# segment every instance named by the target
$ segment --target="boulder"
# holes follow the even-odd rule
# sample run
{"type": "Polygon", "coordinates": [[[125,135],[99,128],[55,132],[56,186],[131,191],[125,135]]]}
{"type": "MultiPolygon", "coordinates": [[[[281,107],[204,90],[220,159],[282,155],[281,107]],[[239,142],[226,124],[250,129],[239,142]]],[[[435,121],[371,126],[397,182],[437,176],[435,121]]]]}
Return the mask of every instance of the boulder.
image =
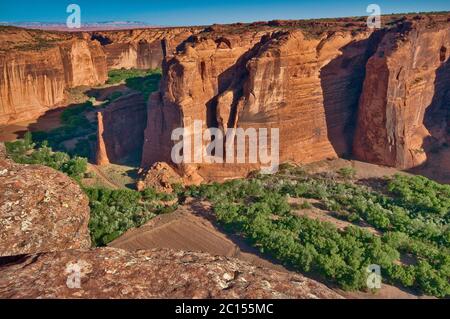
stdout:
{"type": "Polygon", "coordinates": [[[91,244],[88,228],[89,216],[88,198],[81,190],[77,183],[64,174],[47,167],[36,165],[19,165],[5,158],[0,148],[0,256],[10,256],[70,249],[89,248],[91,244]]]}

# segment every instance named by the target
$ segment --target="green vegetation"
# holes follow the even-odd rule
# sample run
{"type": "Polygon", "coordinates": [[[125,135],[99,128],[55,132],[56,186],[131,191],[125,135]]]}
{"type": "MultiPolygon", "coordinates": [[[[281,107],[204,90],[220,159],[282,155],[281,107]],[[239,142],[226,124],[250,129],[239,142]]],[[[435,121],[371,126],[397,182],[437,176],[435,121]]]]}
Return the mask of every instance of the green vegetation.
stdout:
{"type": "MultiPolygon", "coordinates": [[[[450,220],[450,185],[442,185],[426,178],[421,176],[417,176],[413,178],[398,175],[388,184],[388,190],[395,196],[397,204],[407,207],[413,217],[418,217],[424,219],[431,219],[434,223],[441,224],[447,224],[450,220]]],[[[449,244],[450,240],[446,243],[449,244]]]]}
{"type": "Polygon", "coordinates": [[[12,142],[6,142],[5,146],[8,153],[15,162],[23,164],[38,164],[47,166],[63,172],[78,181],[81,179],[87,168],[87,160],[80,157],[75,157],[71,158],[67,153],[61,152],[53,152],[51,148],[44,142],[38,147],[33,143],[31,134],[27,132],[23,140],[19,140],[12,142]]]}
{"type": "MultiPolygon", "coordinates": [[[[211,202],[218,221],[227,231],[240,235],[264,253],[299,271],[317,274],[347,290],[366,290],[367,267],[372,264],[380,264],[384,282],[411,288],[422,293],[439,297],[450,297],[450,230],[448,226],[450,217],[450,185],[442,185],[420,176],[396,175],[390,178],[367,181],[363,184],[353,180],[355,172],[351,167],[338,170],[338,177],[331,178],[328,173],[309,175],[301,168],[287,164],[281,166],[278,175],[261,175],[254,173],[250,179],[228,181],[222,184],[216,183],[185,188],[174,184],[175,195],[161,194],[150,188],[142,192],[127,189],[84,188],[90,200],[91,218],[89,225],[93,242],[97,246],[106,245],[131,227],[138,227],[156,215],[172,211],[188,196],[205,199],[211,202]],[[288,197],[300,199],[299,209],[316,209],[309,203],[309,199],[314,199],[314,205],[332,212],[334,216],[355,224],[342,230],[333,224],[296,215],[288,201],[288,197]],[[361,228],[361,224],[370,225],[374,232],[361,228]]],[[[86,169],[86,160],[78,157],[71,158],[68,154],[52,151],[44,140],[38,147],[33,143],[31,134],[27,133],[25,139],[5,144],[9,155],[19,163],[47,165],[59,170],[80,181],[86,169]]],[[[68,121],[82,113],[74,112],[63,121],[68,121]]]]}
{"type": "Polygon", "coordinates": [[[268,254],[284,263],[301,271],[315,273],[335,282],[344,289],[357,290],[366,288],[367,266],[371,264],[381,265],[384,281],[413,288],[427,294],[442,297],[450,295],[450,262],[448,218],[449,214],[447,186],[440,185],[422,177],[396,176],[386,183],[385,195],[349,181],[347,171],[338,182],[323,175],[309,175],[294,167],[282,167],[280,173],[272,176],[256,176],[247,180],[235,180],[220,184],[204,185],[188,189],[184,195],[207,199],[212,203],[219,222],[229,231],[243,236],[262,252],[268,254]],[[299,198],[314,198],[339,217],[355,223],[364,221],[379,231],[380,235],[375,234],[354,225],[341,231],[330,223],[313,220],[293,214],[287,200],[288,196],[299,198]],[[401,262],[406,255],[415,262],[409,263],[401,262]]]}
{"type": "Polygon", "coordinates": [[[108,84],[116,84],[124,82],[129,88],[136,90],[143,93],[144,99],[148,98],[149,94],[157,90],[162,73],[161,69],[158,68],[153,70],[121,69],[113,70],[109,71],[108,76],[109,74],[108,84]]]}
{"type": "Polygon", "coordinates": [[[89,121],[86,116],[86,112],[92,109],[92,102],[89,101],[79,105],[67,108],[61,113],[61,118],[62,126],[46,132],[43,131],[33,132],[33,140],[39,145],[46,141],[51,148],[55,150],[68,153],[73,156],[77,155],[88,158],[90,157],[92,152],[89,140],[91,140],[91,136],[96,132],[96,128],[94,124],[89,121]],[[77,138],[85,137],[89,135],[89,139],[83,138],[77,141],[74,150],[67,150],[64,144],[64,142],[77,138]]]}
{"type": "MultiPolygon", "coordinates": [[[[91,215],[89,227],[93,243],[97,246],[105,245],[119,236],[128,229],[140,226],[156,215],[173,211],[177,206],[176,195],[159,193],[152,189],[146,189],[142,192],[126,189],[112,190],[104,188],[82,187],[89,198],[90,202],[91,215]]],[[[86,158],[76,157],[71,158],[69,154],[62,152],[53,152],[45,140],[38,146],[33,142],[31,133],[27,132],[22,140],[4,143],[8,154],[15,162],[23,164],[38,164],[47,166],[63,172],[81,184],[81,180],[86,175],[87,163],[86,158]]]]}
{"type": "Polygon", "coordinates": [[[140,192],[125,189],[119,190],[113,190],[102,188],[85,188],[85,191],[89,198],[90,202],[91,216],[89,226],[90,231],[93,242],[96,246],[101,246],[105,245],[118,237],[126,231],[131,228],[140,226],[158,214],[166,213],[172,211],[177,208],[177,203],[168,207],[162,200],[167,200],[170,196],[166,194],[161,194],[157,193],[152,190],[147,190],[140,192]]]}
{"type": "Polygon", "coordinates": [[[345,167],[338,170],[338,174],[345,179],[353,179],[356,175],[356,170],[352,167],[345,167]]]}

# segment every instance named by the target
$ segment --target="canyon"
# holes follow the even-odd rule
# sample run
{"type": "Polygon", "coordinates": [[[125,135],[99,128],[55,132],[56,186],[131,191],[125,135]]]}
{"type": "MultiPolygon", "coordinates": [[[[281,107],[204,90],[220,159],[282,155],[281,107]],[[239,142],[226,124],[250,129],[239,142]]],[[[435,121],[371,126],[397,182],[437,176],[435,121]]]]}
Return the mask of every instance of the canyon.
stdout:
{"type": "MultiPolygon", "coordinates": [[[[89,145],[94,144],[95,154],[89,158],[91,171],[82,173],[77,181],[49,167],[14,163],[0,142],[0,225],[0,298],[331,298],[354,297],[330,286],[328,281],[306,277],[289,269],[279,270],[276,264],[251,251],[243,251],[235,238],[217,227],[212,206],[190,198],[179,201],[177,186],[215,182],[249,176],[263,167],[262,163],[172,163],[173,129],[190,127],[196,121],[201,121],[204,129],[279,129],[279,163],[294,162],[299,172],[309,164],[330,180],[343,179],[357,167],[355,186],[365,182],[374,189],[382,184],[384,176],[410,170],[450,184],[450,13],[384,16],[382,29],[367,29],[365,18],[352,18],[244,23],[211,26],[74,32],[44,31],[0,26],[0,129],[26,121],[43,119],[49,111],[69,110],[76,105],[71,99],[72,90],[79,90],[91,98],[88,112],[75,114],[74,118],[88,121],[85,136],[71,136],[72,147],[82,139],[89,145]],[[91,247],[96,240],[89,228],[96,205],[104,204],[87,196],[90,185],[98,191],[113,191],[94,182],[86,187],[82,182],[97,174],[125,196],[155,196],[161,209],[142,224],[130,224],[102,244],[110,247],[91,247]],[[109,83],[111,70],[160,69],[157,88],[149,93],[132,86],[125,80],[115,84],[109,83]],[[120,171],[134,182],[130,185],[111,180],[98,167],[131,162],[133,171],[120,171]],[[67,281],[74,264],[81,272],[81,289],[70,289],[67,281]],[[168,203],[181,205],[171,212],[168,203]]],[[[291,203],[307,207],[298,210],[319,216],[338,225],[340,231],[355,223],[341,220],[330,207],[325,214],[318,201],[303,201],[291,203]]],[[[123,212],[111,203],[103,208],[116,217],[123,212]]],[[[396,289],[388,291],[395,297],[410,294],[396,289]]],[[[149,206],[138,212],[139,217],[154,208],[149,206]]],[[[264,147],[267,152],[273,151],[270,143],[264,147]]]]}
{"type": "Polygon", "coordinates": [[[260,167],[260,163],[247,164],[219,163],[174,164],[171,159],[171,150],[176,142],[171,140],[172,129],[191,126],[195,120],[201,120],[206,128],[278,128],[280,139],[280,162],[309,163],[324,159],[343,157],[405,169],[420,167],[449,146],[449,64],[450,48],[449,14],[441,14],[384,16],[383,28],[374,30],[368,29],[362,18],[351,18],[298,21],[276,21],[202,27],[136,29],[130,30],[82,32],[53,32],[4,27],[0,33],[0,104],[0,123],[5,124],[42,115],[46,110],[64,105],[67,99],[67,90],[81,85],[92,86],[106,83],[108,69],[149,69],[162,67],[162,79],[158,90],[145,101],[138,94],[122,97],[98,115],[98,142],[96,160],[99,165],[119,161],[130,153],[139,154],[141,168],[147,170],[156,163],[165,162],[173,166],[188,184],[243,176],[260,167]]]}
{"type": "Polygon", "coordinates": [[[104,84],[108,77],[108,69],[137,68],[145,69],[160,67],[165,50],[172,50],[174,46],[192,33],[191,28],[171,29],[153,29],[118,31],[111,31],[106,34],[102,32],[79,32],[75,33],[51,31],[30,30],[13,27],[1,27],[0,32],[0,125],[13,123],[39,117],[50,109],[67,105],[67,89],[83,86],[94,86],[104,84]]]}
{"type": "MultiPolygon", "coordinates": [[[[320,32],[314,34],[309,33],[296,24],[271,23],[253,28],[245,26],[212,27],[190,38],[178,53],[165,59],[163,78],[159,92],[154,93],[148,102],[148,118],[141,166],[145,168],[159,161],[170,162],[170,152],[174,143],[171,139],[171,131],[177,127],[188,127],[196,120],[202,120],[206,127],[233,128],[280,128],[280,162],[308,163],[328,158],[351,157],[372,163],[407,169],[424,164],[430,152],[439,152],[440,147],[448,147],[449,95],[449,43],[450,39],[448,15],[440,16],[419,16],[399,18],[381,30],[371,31],[354,22],[341,25],[337,22],[323,32],[317,24],[311,28],[320,32]]],[[[206,181],[242,176],[261,165],[232,165],[228,164],[183,164],[178,167],[187,180],[198,175],[206,181]]]]}
{"type": "Polygon", "coordinates": [[[342,296],[320,283],[295,273],[285,273],[252,265],[237,259],[210,255],[205,253],[168,249],[153,249],[144,251],[130,252],[116,248],[92,248],[88,229],[89,213],[88,199],[77,183],[64,174],[45,166],[16,164],[7,157],[4,145],[0,142],[0,216],[2,245],[0,249],[0,298],[194,298],[342,298],[342,296]],[[77,270],[80,276],[78,287],[70,280],[77,270]]]}

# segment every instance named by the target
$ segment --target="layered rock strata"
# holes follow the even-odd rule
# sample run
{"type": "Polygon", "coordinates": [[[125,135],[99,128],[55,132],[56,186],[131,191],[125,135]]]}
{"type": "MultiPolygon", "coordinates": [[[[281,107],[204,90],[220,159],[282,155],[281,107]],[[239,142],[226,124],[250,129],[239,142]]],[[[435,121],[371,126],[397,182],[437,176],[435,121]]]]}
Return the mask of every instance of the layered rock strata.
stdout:
{"type": "MultiPolygon", "coordinates": [[[[67,89],[83,85],[91,86],[104,83],[107,78],[106,56],[98,42],[87,40],[80,36],[63,37],[62,35],[57,38],[38,38],[35,31],[27,31],[23,30],[22,33],[27,33],[22,37],[30,37],[29,41],[4,51],[0,51],[0,125],[33,119],[37,118],[51,108],[64,105],[67,89]]],[[[6,46],[0,39],[0,48],[6,46]]]]}
{"type": "Polygon", "coordinates": [[[414,167],[424,163],[427,159],[427,153],[446,143],[449,136],[450,74],[450,32],[449,23],[432,24],[420,20],[413,22],[406,22],[401,26],[388,32],[384,37],[377,50],[367,63],[363,92],[360,101],[353,153],[357,159],[404,169],[414,167]]]}
{"type": "MultiPolygon", "coordinates": [[[[185,44],[185,49],[167,60],[160,91],[149,99],[148,118],[142,162],[144,168],[158,161],[171,161],[171,150],[174,144],[171,140],[171,131],[178,127],[191,127],[195,120],[202,121],[204,129],[212,127],[231,128],[279,129],[280,161],[310,162],[326,158],[330,158],[350,153],[351,149],[356,108],[364,75],[364,67],[373,43],[370,32],[362,32],[354,35],[349,32],[337,32],[318,38],[308,38],[299,31],[229,35],[206,33],[185,44]]],[[[180,169],[186,173],[188,166],[194,169],[207,180],[225,178],[232,175],[238,176],[258,167],[258,164],[238,165],[229,163],[209,165],[182,165],[180,169]]]]}
{"type": "Polygon", "coordinates": [[[137,159],[138,162],[141,156],[144,138],[144,132],[147,122],[147,112],[146,101],[141,93],[135,92],[119,98],[98,113],[98,137],[96,157],[97,164],[101,165],[111,163],[119,163],[124,160],[129,159],[137,159]]]}

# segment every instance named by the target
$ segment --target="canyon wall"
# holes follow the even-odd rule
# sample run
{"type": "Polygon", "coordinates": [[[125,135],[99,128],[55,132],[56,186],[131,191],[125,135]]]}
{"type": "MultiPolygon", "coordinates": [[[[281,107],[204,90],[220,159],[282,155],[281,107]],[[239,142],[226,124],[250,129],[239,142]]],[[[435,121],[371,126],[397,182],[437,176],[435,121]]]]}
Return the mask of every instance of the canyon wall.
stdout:
{"type": "MultiPolygon", "coordinates": [[[[129,111],[125,104],[102,112],[103,131],[99,134],[104,144],[98,155],[102,162],[116,161],[129,152],[135,153],[138,147],[142,153],[141,166],[147,168],[160,161],[171,163],[171,154],[174,143],[170,137],[174,128],[188,128],[197,120],[201,120],[204,128],[218,127],[222,129],[279,128],[279,160],[306,163],[333,157],[354,157],[361,160],[407,169],[425,163],[431,153],[449,144],[449,57],[450,53],[449,14],[382,17],[385,25],[379,30],[368,30],[363,19],[332,19],[317,21],[274,21],[249,24],[215,25],[205,28],[165,28],[69,33],[41,32],[14,28],[0,34],[0,125],[37,117],[47,109],[64,104],[66,88],[84,85],[95,85],[106,81],[107,69],[126,68],[151,68],[162,65],[163,73],[159,91],[150,96],[146,110],[142,109],[143,102],[130,99],[129,111]],[[128,142],[125,133],[128,128],[131,134],[128,142]]],[[[194,163],[178,165],[179,171],[192,180],[215,180],[244,175],[262,166],[260,159],[255,163],[194,163]]],[[[264,148],[270,153],[271,143],[264,148]]]]}
{"type": "MultiPolygon", "coordinates": [[[[225,32],[204,32],[185,43],[185,48],[173,56],[167,58],[160,92],[153,95],[149,101],[148,118],[142,162],[144,168],[160,161],[171,161],[171,149],[174,144],[171,140],[171,133],[174,128],[191,126],[194,120],[203,120],[204,127],[235,128],[278,128],[280,140],[280,161],[310,162],[349,154],[351,149],[356,110],[363,79],[365,64],[379,37],[369,32],[337,31],[317,37],[310,37],[298,30],[280,31],[271,29],[254,32],[234,33],[229,30],[225,32]]],[[[185,175],[191,175],[195,172],[207,180],[238,176],[258,167],[259,163],[246,165],[228,164],[193,164],[179,166],[185,175]]]]}
{"type": "Polygon", "coordinates": [[[142,93],[135,92],[120,98],[111,103],[104,109],[97,113],[98,117],[98,138],[96,156],[96,163],[100,165],[111,163],[120,163],[125,160],[139,161],[142,151],[144,136],[144,132],[147,122],[147,106],[142,93]]]}
{"type": "Polygon", "coordinates": [[[72,33],[31,30],[9,27],[3,27],[0,31],[0,125],[35,119],[44,113],[49,109],[64,105],[67,101],[66,89],[82,86],[92,86],[103,84],[107,79],[107,71],[111,69],[128,68],[150,69],[160,67],[165,53],[175,50],[176,46],[196,31],[196,28],[177,28],[95,32],[76,32],[72,33]]]}
{"type": "MultiPolygon", "coordinates": [[[[328,23],[326,27],[314,25],[315,30],[327,30],[312,34],[309,29],[291,28],[281,23],[260,24],[257,28],[239,25],[206,29],[185,41],[176,53],[165,58],[160,91],[151,96],[148,107],[148,118],[141,166],[147,168],[159,161],[172,162],[171,151],[176,142],[171,140],[171,132],[177,127],[190,128],[195,120],[201,120],[204,128],[218,127],[225,132],[225,128],[279,128],[279,162],[290,161],[308,163],[328,158],[353,156],[364,161],[402,168],[409,168],[424,163],[430,148],[448,143],[449,68],[448,63],[450,34],[448,15],[398,17],[379,30],[369,30],[358,25],[341,27],[328,23]]],[[[243,176],[251,170],[260,168],[262,163],[246,164],[224,164],[220,162],[212,164],[195,162],[177,165],[180,172],[188,179],[201,177],[205,180],[218,180],[231,177],[243,176]]],[[[265,149],[270,152],[270,144],[265,149]]]]}
{"type": "Polygon", "coordinates": [[[364,87],[359,106],[358,125],[355,137],[354,156],[361,160],[406,169],[423,164],[427,159],[427,153],[447,142],[450,101],[449,93],[450,85],[450,69],[449,65],[450,45],[450,23],[431,25],[420,20],[413,23],[407,22],[396,28],[389,31],[384,37],[376,52],[367,63],[364,87]]]}
{"type": "MultiPolygon", "coordinates": [[[[66,89],[82,85],[95,85],[104,83],[107,78],[106,57],[98,42],[87,40],[81,37],[73,36],[69,38],[60,37],[55,39],[39,39],[33,33],[32,39],[15,47],[0,52],[0,124],[4,124],[35,119],[49,109],[64,105],[66,89]]],[[[4,42],[0,41],[2,49],[6,46],[4,42]]],[[[20,31],[25,33],[29,31],[20,31]]]]}
{"type": "Polygon", "coordinates": [[[164,57],[165,52],[170,52],[175,50],[176,46],[194,33],[201,29],[195,28],[166,28],[162,29],[156,28],[150,29],[140,29],[116,31],[100,31],[91,33],[91,38],[100,42],[107,57],[108,69],[128,69],[132,68],[143,69],[149,69],[160,68],[164,57]]]}

